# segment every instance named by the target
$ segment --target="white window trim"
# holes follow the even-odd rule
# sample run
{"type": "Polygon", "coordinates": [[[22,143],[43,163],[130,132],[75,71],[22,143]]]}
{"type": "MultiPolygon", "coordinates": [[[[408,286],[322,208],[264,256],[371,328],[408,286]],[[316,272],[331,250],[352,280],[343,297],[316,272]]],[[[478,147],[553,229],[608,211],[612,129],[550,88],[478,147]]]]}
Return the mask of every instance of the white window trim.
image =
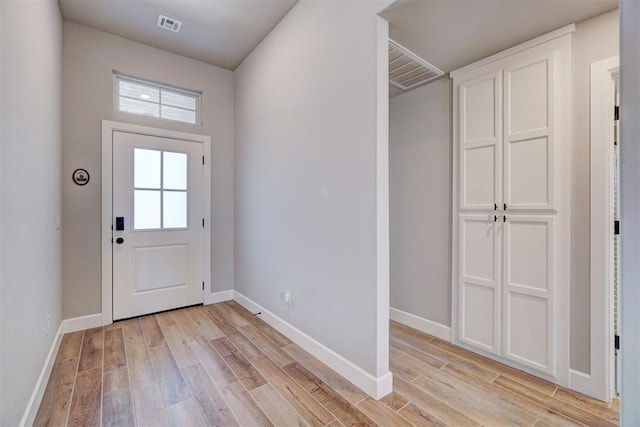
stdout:
{"type": "Polygon", "coordinates": [[[113,110],[118,113],[136,117],[144,117],[153,120],[158,120],[163,122],[176,123],[192,126],[202,126],[202,91],[185,88],[162,82],[144,78],[121,72],[117,70],[113,70],[113,82],[112,86],[113,98],[113,110]],[[119,80],[127,81],[163,90],[163,89],[182,94],[195,97],[196,101],[196,107],[195,114],[196,116],[195,123],[191,123],[178,120],[174,120],[161,117],[157,117],[123,111],[119,107],[119,80]]]}

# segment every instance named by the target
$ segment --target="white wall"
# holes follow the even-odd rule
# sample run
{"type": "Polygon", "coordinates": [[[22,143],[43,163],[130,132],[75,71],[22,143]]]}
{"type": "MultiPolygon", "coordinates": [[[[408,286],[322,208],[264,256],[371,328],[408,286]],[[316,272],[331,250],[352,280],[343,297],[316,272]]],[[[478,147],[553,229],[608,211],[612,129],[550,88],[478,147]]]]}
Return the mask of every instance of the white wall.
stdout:
{"type": "Polygon", "coordinates": [[[380,46],[386,58],[386,40],[376,41],[377,14],[384,6],[384,2],[301,1],[237,69],[235,106],[236,120],[236,213],[236,289],[375,377],[387,374],[386,352],[378,354],[379,346],[388,347],[388,336],[379,337],[376,322],[388,315],[388,297],[379,312],[377,268],[376,189],[376,141],[379,136],[387,143],[386,135],[378,135],[378,122],[377,91],[387,91],[384,79],[380,90],[377,78],[377,57],[380,46]],[[292,291],[293,307],[288,309],[281,300],[281,292],[292,291]]]}
{"type": "MultiPolygon", "coordinates": [[[[391,306],[445,325],[450,325],[451,286],[450,281],[450,236],[450,193],[445,192],[451,185],[451,153],[445,143],[451,140],[450,116],[452,93],[445,80],[439,80],[423,87],[393,97],[390,104],[391,212],[391,306]]],[[[589,106],[590,66],[592,62],[618,55],[618,14],[616,10],[578,24],[573,39],[573,116],[571,237],[571,368],[588,373],[590,369],[589,307],[590,301],[589,266],[589,106]]]]}
{"type": "Polygon", "coordinates": [[[622,331],[621,340],[622,364],[621,419],[620,426],[640,426],[640,347],[640,209],[640,134],[640,59],[640,3],[635,0],[621,0],[621,95],[620,114],[621,136],[620,144],[621,156],[621,274],[621,325],[622,331]]]}
{"type": "Polygon", "coordinates": [[[447,326],[451,325],[451,201],[452,183],[451,179],[452,153],[451,146],[452,82],[447,76],[417,89],[405,92],[390,99],[390,157],[391,307],[416,315],[447,326]]]}
{"type": "Polygon", "coordinates": [[[101,120],[106,119],[212,136],[212,230],[211,234],[212,254],[212,291],[233,289],[233,129],[234,125],[233,104],[233,72],[151,47],[71,22],[64,21],[64,138],[63,149],[64,267],[64,317],[69,318],[101,312],[101,245],[100,241],[101,167],[101,120]],[[183,87],[202,91],[202,126],[148,118],[114,111],[112,70],[120,71],[183,87]],[[76,186],[71,179],[72,170],[85,167],[92,176],[87,186],[76,186]]]}
{"type": "Polygon", "coordinates": [[[62,235],[56,228],[56,215],[61,214],[61,92],[62,70],[62,23],[56,0],[27,2],[9,1],[0,2],[0,13],[2,78],[0,88],[2,110],[1,131],[0,180],[2,184],[0,196],[1,287],[0,302],[1,323],[0,374],[0,425],[13,426],[19,423],[62,319],[62,235]],[[46,335],[46,316],[50,316],[51,331],[46,335]]]}

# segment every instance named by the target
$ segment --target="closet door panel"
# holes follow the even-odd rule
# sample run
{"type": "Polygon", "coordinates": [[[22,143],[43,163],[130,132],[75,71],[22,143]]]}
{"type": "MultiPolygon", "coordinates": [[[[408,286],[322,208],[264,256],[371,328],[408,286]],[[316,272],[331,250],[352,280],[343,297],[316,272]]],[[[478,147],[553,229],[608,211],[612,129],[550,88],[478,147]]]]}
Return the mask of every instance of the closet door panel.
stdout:
{"type": "Polygon", "coordinates": [[[499,72],[478,79],[462,83],[459,87],[459,96],[460,116],[458,132],[460,136],[460,166],[461,176],[460,209],[493,209],[494,203],[499,203],[501,163],[501,90],[502,84],[501,73],[499,72]]]}
{"type": "Polygon", "coordinates": [[[551,373],[549,356],[549,338],[548,334],[550,326],[548,322],[549,300],[511,290],[506,299],[507,311],[508,332],[506,339],[507,351],[506,355],[508,359],[515,361],[544,373],[551,373]]]}
{"type": "Polygon", "coordinates": [[[498,322],[495,315],[499,310],[496,304],[498,290],[493,287],[489,287],[467,282],[464,282],[462,296],[465,306],[463,317],[461,340],[462,341],[495,354],[499,354],[498,335],[497,336],[498,322]]]}
{"type": "Polygon", "coordinates": [[[552,54],[532,56],[529,52],[523,52],[510,60],[510,66],[505,69],[505,82],[504,86],[505,102],[504,137],[505,153],[504,162],[505,172],[504,181],[505,191],[504,198],[509,210],[547,210],[554,209],[554,184],[553,145],[554,141],[553,120],[553,71],[554,63],[552,54]]]}
{"type": "Polygon", "coordinates": [[[550,112],[550,67],[549,58],[530,61],[525,59],[524,63],[506,70],[506,89],[508,113],[506,123],[509,135],[516,135],[520,133],[549,128],[550,112]]]}
{"type": "Polygon", "coordinates": [[[470,143],[497,138],[499,130],[497,126],[497,119],[499,115],[498,106],[498,87],[500,84],[499,74],[494,74],[478,80],[467,83],[462,85],[463,109],[463,139],[464,143],[470,143]]]}
{"type": "Polygon", "coordinates": [[[461,258],[459,275],[461,293],[459,301],[461,317],[459,336],[461,341],[499,355],[500,347],[499,339],[500,329],[500,301],[501,297],[499,288],[500,274],[499,268],[500,250],[497,225],[492,215],[473,215],[465,214],[460,216],[460,238],[461,258]]]}
{"type": "Polygon", "coordinates": [[[497,153],[497,147],[493,144],[468,147],[465,147],[462,152],[463,188],[463,206],[471,209],[492,208],[497,201],[495,171],[497,167],[496,161],[497,153]]]}
{"type": "Polygon", "coordinates": [[[551,206],[551,188],[550,177],[552,172],[550,144],[548,136],[536,137],[509,141],[506,148],[507,177],[506,189],[507,193],[505,197],[506,202],[511,209],[520,208],[545,208],[551,206]]]}
{"type": "Polygon", "coordinates": [[[541,215],[531,216],[508,215],[507,220],[503,225],[503,246],[504,250],[503,273],[504,322],[503,327],[504,344],[503,353],[507,358],[547,374],[555,374],[555,341],[554,337],[555,273],[555,224],[554,217],[541,215]]]}

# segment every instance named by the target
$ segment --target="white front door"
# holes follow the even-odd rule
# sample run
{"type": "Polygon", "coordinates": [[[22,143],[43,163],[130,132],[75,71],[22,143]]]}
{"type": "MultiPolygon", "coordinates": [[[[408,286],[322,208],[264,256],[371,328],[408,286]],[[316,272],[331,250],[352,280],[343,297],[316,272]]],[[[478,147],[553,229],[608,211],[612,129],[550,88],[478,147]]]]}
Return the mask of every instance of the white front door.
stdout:
{"type": "Polygon", "coordinates": [[[122,319],[203,302],[203,168],[202,163],[203,143],[132,133],[115,131],[113,137],[113,320],[122,319]]]}

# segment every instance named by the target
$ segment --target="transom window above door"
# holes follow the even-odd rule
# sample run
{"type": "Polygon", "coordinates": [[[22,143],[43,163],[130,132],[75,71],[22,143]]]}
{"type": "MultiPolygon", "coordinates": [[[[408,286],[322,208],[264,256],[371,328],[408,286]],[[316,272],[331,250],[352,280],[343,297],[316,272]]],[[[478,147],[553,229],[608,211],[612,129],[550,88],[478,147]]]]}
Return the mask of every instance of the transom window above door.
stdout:
{"type": "Polygon", "coordinates": [[[133,215],[133,230],[179,229],[188,227],[187,213],[188,181],[187,177],[188,157],[186,153],[137,148],[133,148],[134,165],[133,182],[134,192],[133,215]]]}
{"type": "Polygon", "coordinates": [[[186,89],[181,89],[168,85],[131,77],[115,71],[115,87],[116,95],[115,106],[117,111],[193,124],[198,124],[200,120],[200,104],[201,93],[186,89]]]}

